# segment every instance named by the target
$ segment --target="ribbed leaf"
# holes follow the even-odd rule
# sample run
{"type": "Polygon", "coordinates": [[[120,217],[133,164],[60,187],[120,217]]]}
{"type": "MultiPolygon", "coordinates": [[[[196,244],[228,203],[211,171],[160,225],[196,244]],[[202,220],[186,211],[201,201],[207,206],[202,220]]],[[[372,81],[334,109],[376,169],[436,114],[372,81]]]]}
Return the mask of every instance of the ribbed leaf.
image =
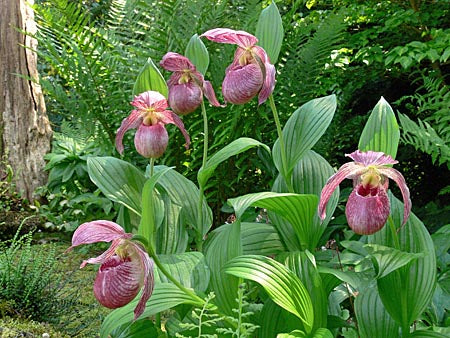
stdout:
{"type": "MultiPolygon", "coordinates": [[[[292,181],[294,192],[300,194],[313,194],[319,197],[322,189],[330,176],[334,175],[334,170],[328,162],[321,156],[312,150],[308,150],[297,163],[293,170],[292,181]]],[[[316,212],[313,217],[312,222],[309,228],[309,232],[306,249],[313,251],[317,246],[320,239],[333,214],[338,202],[339,196],[339,189],[336,189],[329,201],[327,205],[327,218],[323,221],[320,220],[316,212]]],[[[292,225],[281,217],[269,211],[269,217],[278,230],[281,237],[290,251],[302,250],[300,244],[296,239],[292,225]]],[[[273,191],[282,192],[287,192],[287,187],[285,182],[279,174],[272,188],[273,191]]]]}
{"type": "Polygon", "coordinates": [[[261,223],[254,223],[242,222],[241,227],[241,234],[243,250],[243,254],[247,255],[251,254],[258,255],[275,255],[285,251],[283,244],[279,237],[277,230],[271,224],[261,223]]]}
{"type": "MultiPolygon", "coordinates": [[[[185,293],[179,290],[175,285],[167,283],[156,284],[151,297],[146,306],[141,318],[144,318],[169,309],[180,304],[195,304],[195,301],[185,293]]],[[[111,331],[123,324],[133,321],[134,315],[134,310],[140,298],[140,293],[139,295],[131,302],[123,307],[117,309],[110,313],[104,320],[100,329],[100,338],[107,338],[111,331]]]]}
{"type": "Polygon", "coordinates": [[[234,258],[226,264],[225,269],[226,272],[235,276],[252,280],[258,283],[263,287],[274,302],[295,315],[301,320],[307,333],[311,332],[314,322],[314,314],[311,299],[305,287],[296,275],[281,264],[274,260],[264,256],[252,255],[247,255],[234,258]]]}
{"type": "Polygon", "coordinates": [[[122,160],[112,157],[88,157],[87,164],[89,176],[106,197],[125,206],[138,215],[141,216],[141,201],[142,189],[146,181],[144,174],[138,169],[131,164],[122,160]]]}
{"type": "Polygon", "coordinates": [[[445,335],[442,333],[429,330],[417,330],[413,332],[407,337],[420,338],[440,338],[447,337],[449,336],[445,335]]]}
{"type": "Polygon", "coordinates": [[[284,262],[288,269],[294,272],[300,279],[307,289],[312,301],[314,313],[314,325],[313,329],[317,329],[327,326],[327,316],[328,312],[327,303],[328,298],[326,293],[322,284],[322,280],[316,266],[314,256],[309,251],[305,252],[297,252],[288,253],[287,258],[284,258],[284,262]]]}
{"type": "Polygon", "coordinates": [[[195,66],[200,73],[205,74],[208,68],[209,64],[209,55],[208,51],[206,47],[202,41],[198,36],[198,34],[194,34],[189,41],[186,47],[185,55],[195,66]]]}
{"type": "Polygon", "coordinates": [[[357,290],[361,289],[365,284],[364,280],[360,276],[359,274],[353,271],[344,271],[330,268],[328,267],[320,266],[319,265],[318,270],[321,274],[329,274],[333,275],[339,279],[340,280],[347,283],[357,290]]]}
{"type": "Polygon", "coordinates": [[[336,99],[335,95],[328,96],[312,100],[306,103],[294,112],[287,122],[283,130],[283,135],[286,153],[287,167],[283,168],[281,157],[281,151],[278,139],[273,146],[273,157],[275,165],[286,180],[290,180],[293,169],[297,163],[307,150],[311,149],[325,132],[329,125],[336,109],[336,99]]]}
{"type": "Polygon", "coordinates": [[[210,289],[216,294],[215,302],[221,310],[228,314],[233,314],[232,309],[237,307],[236,299],[237,291],[240,283],[238,278],[225,273],[223,268],[229,260],[242,254],[241,235],[241,229],[240,221],[238,220],[230,225],[222,226],[210,234],[208,240],[205,244],[205,257],[211,272],[210,289]]]}
{"type": "Polygon", "coordinates": [[[168,88],[165,80],[161,74],[159,70],[153,62],[151,58],[149,58],[139,73],[133,88],[133,95],[139,95],[139,94],[150,90],[159,92],[167,98],[168,96],[168,88]]]}
{"type": "Polygon", "coordinates": [[[198,181],[200,186],[206,186],[207,181],[210,177],[218,165],[232,156],[239,154],[249,149],[257,146],[261,146],[265,148],[269,153],[271,149],[259,141],[249,138],[242,137],[235,140],[220,150],[216,153],[207,161],[206,166],[199,169],[198,176],[198,181]]]}
{"type": "Polygon", "coordinates": [[[236,217],[240,218],[246,209],[250,206],[254,206],[264,208],[278,214],[289,222],[292,226],[302,246],[307,249],[308,241],[311,231],[312,219],[316,212],[318,200],[317,196],[313,195],[305,195],[284,193],[262,192],[242,196],[228,200],[235,210],[236,217]]]}
{"type": "MultiPolygon", "coordinates": [[[[164,190],[169,196],[172,202],[182,207],[180,218],[188,225],[193,227],[204,236],[209,230],[212,224],[212,211],[208,205],[204,200],[202,211],[202,229],[197,229],[197,205],[199,197],[199,190],[193,182],[174,170],[171,170],[164,175],[158,182],[158,186],[164,189],[164,190]]],[[[157,172],[164,170],[165,166],[155,166],[154,170],[157,172]]]]}
{"type": "MultiPolygon", "coordinates": [[[[436,261],[434,247],[431,237],[422,222],[412,213],[404,227],[398,232],[400,244],[400,249],[403,251],[423,254],[423,257],[418,258],[409,264],[377,280],[379,293],[385,307],[389,314],[404,327],[408,327],[426,308],[432,299],[436,283],[436,261]]],[[[382,230],[368,237],[368,241],[371,243],[394,247],[391,231],[387,225],[382,230]]],[[[403,203],[401,202],[390,193],[391,215],[395,225],[401,225],[403,217],[403,203]]]]}
{"type": "Polygon", "coordinates": [[[359,333],[362,338],[395,338],[399,337],[399,325],[391,317],[386,310],[378,294],[377,288],[374,286],[366,288],[362,291],[360,291],[355,301],[355,311],[358,323],[359,333]]]}
{"type": "Polygon", "coordinates": [[[289,333],[283,333],[277,334],[276,338],[307,338],[307,334],[302,331],[298,330],[294,330],[289,333]]]}
{"type": "Polygon", "coordinates": [[[255,35],[258,39],[258,45],[264,48],[268,55],[272,64],[276,64],[280,50],[283,42],[284,32],[281,16],[275,2],[272,1],[270,5],[263,10],[262,10],[256,27],[256,31],[255,35]]]}
{"type": "Polygon", "coordinates": [[[395,270],[403,266],[420,257],[425,256],[421,253],[412,253],[404,252],[388,247],[380,245],[373,244],[369,244],[364,246],[368,250],[370,255],[373,261],[377,278],[381,278],[385,276],[395,270]]]}
{"type": "Polygon", "coordinates": [[[382,152],[395,158],[397,151],[400,134],[399,127],[393,111],[388,102],[382,97],[381,98],[373,110],[361,134],[358,146],[359,150],[364,151],[370,150],[382,152]]]}
{"type": "MultiPolygon", "coordinates": [[[[198,252],[186,252],[180,254],[162,255],[158,255],[161,262],[171,275],[185,287],[194,289],[195,291],[204,292],[207,288],[209,283],[210,275],[209,269],[206,265],[205,259],[202,253],[198,252]]],[[[155,281],[163,283],[170,283],[166,276],[157,270],[155,277],[155,281]]]]}
{"type": "Polygon", "coordinates": [[[158,332],[154,324],[151,320],[146,318],[147,319],[142,319],[128,323],[122,325],[111,332],[111,338],[139,338],[144,336],[150,338],[158,338],[158,332]]]}
{"type": "Polygon", "coordinates": [[[290,332],[303,326],[301,320],[297,317],[291,313],[285,310],[279,306],[270,299],[268,299],[265,303],[261,312],[260,317],[258,324],[260,327],[258,330],[258,337],[265,338],[271,338],[275,337],[277,333],[282,332],[290,332]]]}
{"type": "Polygon", "coordinates": [[[308,338],[306,337],[315,338],[333,338],[333,335],[328,329],[324,328],[319,328],[312,334],[308,335],[302,331],[298,330],[291,331],[290,333],[283,333],[277,334],[276,338],[308,338]]]}

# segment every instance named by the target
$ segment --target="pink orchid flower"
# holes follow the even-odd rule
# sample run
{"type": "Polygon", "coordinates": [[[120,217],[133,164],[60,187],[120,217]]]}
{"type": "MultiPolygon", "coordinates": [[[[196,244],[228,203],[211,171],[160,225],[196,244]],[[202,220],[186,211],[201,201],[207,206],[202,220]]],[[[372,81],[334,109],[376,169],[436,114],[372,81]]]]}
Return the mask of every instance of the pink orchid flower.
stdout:
{"type": "Polygon", "coordinates": [[[223,95],[226,101],[235,104],[242,104],[246,103],[259,93],[258,102],[260,104],[264,103],[273,91],[275,86],[275,67],[270,62],[268,55],[262,47],[256,46],[258,39],[254,36],[244,31],[239,31],[223,28],[217,28],[208,31],[201,35],[212,41],[220,43],[237,44],[238,48],[235,53],[233,62],[226,70],[226,74],[222,86],[223,95]]]}
{"type": "Polygon", "coordinates": [[[190,144],[190,139],[182,121],[174,112],[167,110],[168,106],[167,102],[164,96],[158,92],[152,91],[147,91],[135,97],[131,103],[136,109],[132,111],[130,115],[122,121],[122,123],[116,134],[116,148],[121,155],[124,149],[122,142],[125,132],[131,129],[137,128],[134,141],[137,152],[147,158],[157,158],[161,156],[167,148],[168,140],[168,134],[165,125],[170,123],[175,125],[180,129],[184,136],[186,141],[186,149],[188,149],[190,144]]]}
{"type": "Polygon", "coordinates": [[[82,268],[87,264],[101,264],[94,283],[94,294],[98,301],[104,306],[112,309],[121,307],[132,301],[142,288],[141,297],[134,311],[134,317],[135,321],[143,312],[146,304],[152,293],[154,284],[153,266],[153,262],[140,244],[131,240],[133,235],[125,232],[119,225],[110,221],[100,220],[98,221],[88,222],[80,225],[74,233],[72,239],[72,245],[69,250],[77,246],[84,244],[90,244],[100,242],[112,242],[111,246],[106,251],[96,258],[90,258],[82,262],[80,268],[82,268]]]}
{"type": "Polygon", "coordinates": [[[177,53],[169,52],[162,58],[160,65],[165,69],[174,72],[171,76],[168,82],[169,92],[169,104],[173,111],[178,114],[183,115],[189,114],[197,109],[201,103],[204,94],[213,106],[221,106],[216,97],[212,86],[209,81],[205,81],[203,75],[197,71],[195,67],[188,58],[177,53]]]}
{"type": "Polygon", "coordinates": [[[389,179],[394,180],[400,188],[404,203],[404,208],[403,225],[405,224],[409,216],[411,209],[410,193],[404,178],[401,173],[394,169],[385,165],[397,164],[399,162],[381,152],[368,151],[364,152],[358,150],[345,156],[347,156],[354,160],[341,166],[339,170],[332,176],[331,176],[322,190],[318,209],[320,218],[323,220],[326,216],[326,206],[333,192],[345,178],[353,179],[353,190],[348,199],[346,207],[346,215],[349,226],[355,233],[367,235],[372,234],[380,230],[385,224],[390,213],[390,203],[387,194],[389,179]]]}

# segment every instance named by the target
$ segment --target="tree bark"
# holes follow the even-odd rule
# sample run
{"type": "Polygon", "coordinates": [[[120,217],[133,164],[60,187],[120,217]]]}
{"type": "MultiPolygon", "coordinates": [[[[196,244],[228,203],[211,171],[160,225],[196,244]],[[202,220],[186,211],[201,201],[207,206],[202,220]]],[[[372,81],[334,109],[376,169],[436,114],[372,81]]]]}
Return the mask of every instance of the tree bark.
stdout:
{"type": "Polygon", "coordinates": [[[33,4],[34,0],[0,0],[0,153],[2,162],[6,161],[13,168],[13,178],[17,191],[21,192],[22,196],[32,200],[34,191],[37,187],[45,184],[47,176],[44,170],[45,163],[44,156],[49,150],[52,131],[46,112],[43,95],[40,87],[37,83],[38,78],[37,65],[37,55],[32,51],[37,49],[37,41],[17,30],[22,30],[33,35],[37,29],[34,19],[34,13],[28,4],[33,4]],[[18,76],[18,74],[35,80],[34,81],[18,76]]]}

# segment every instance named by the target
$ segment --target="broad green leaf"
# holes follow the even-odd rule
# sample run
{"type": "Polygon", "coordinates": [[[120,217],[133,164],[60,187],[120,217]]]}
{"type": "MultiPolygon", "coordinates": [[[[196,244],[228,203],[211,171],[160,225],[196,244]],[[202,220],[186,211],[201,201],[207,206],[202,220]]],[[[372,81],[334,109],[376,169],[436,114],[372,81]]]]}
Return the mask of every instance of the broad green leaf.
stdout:
{"type": "MultiPolygon", "coordinates": [[[[194,289],[197,292],[204,292],[207,288],[209,283],[210,275],[209,269],[206,265],[205,259],[202,253],[198,252],[185,252],[185,253],[165,255],[158,255],[161,262],[168,272],[185,287],[194,289]]],[[[155,278],[156,282],[166,283],[170,282],[164,274],[163,275],[158,269],[155,278]]]]}
{"type": "Polygon", "coordinates": [[[302,322],[307,333],[311,332],[314,322],[314,314],[311,299],[305,287],[297,276],[278,262],[265,256],[251,255],[247,255],[234,258],[226,264],[225,269],[226,272],[235,276],[252,280],[260,284],[266,291],[272,300],[283,308],[297,316],[302,322]]]}
{"type": "MultiPolygon", "coordinates": [[[[418,258],[409,264],[377,280],[378,290],[383,303],[386,309],[392,317],[404,327],[408,327],[426,308],[433,296],[436,283],[436,261],[434,247],[431,237],[422,222],[412,213],[407,222],[398,232],[400,247],[402,251],[422,254],[424,256],[418,258]]],[[[368,237],[368,242],[370,243],[394,247],[392,236],[389,226],[386,226],[375,234],[368,237]]],[[[395,225],[401,225],[403,218],[403,204],[389,192],[391,207],[391,215],[395,225]]]]}
{"type": "Polygon", "coordinates": [[[211,272],[210,284],[210,288],[214,293],[216,297],[215,302],[221,310],[228,314],[233,314],[232,309],[237,307],[236,299],[237,295],[237,291],[240,283],[238,278],[225,273],[223,269],[225,265],[229,260],[242,254],[241,233],[241,225],[239,219],[237,221],[229,225],[221,227],[211,233],[205,245],[205,257],[211,272]]]}
{"type": "Polygon", "coordinates": [[[273,0],[270,5],[263,10],[262,10],[257,23],[255,36],[258,38],[258,45],[262,47],[267,53],[269,57],[271,63],[274,64],[277,62],[279,53],[282,45],[284,35],[284,31],[281,16],[277,7],[273,0]]]}
{"type": "MultiPolygon", "coordinates": [[[[206,201],[203,201],[202,214],[202,228],[197,230],[197,206],[199,198],[199,190],[193,182],[174,170],[171,170],[164,175],[158,182],[158,187],[163,188],[170,198],[173,203],[182,207],[180,218],[187,224],[191,226],[204,236],[209,230],[212,225],[212,212],[206,201]]],[[[164,166],[155,166],[154,171],[156,173],[167,168],[164,166]]]]}
{"type": "Polygon", "coordinates": [[[199,185],[205,187],[208,180],[218,165],[232,156],[239,154],[251,148],[258,146],[264,147],[270,153],[270,148],[260,142],[253,139],[249,138],[242,137],[235,140],[226,146],[210,157],[205,166],[200,169],[198,173],[198,179],[199,185]]]}
{"type": "Polygon", "coordinates": [[[369,252],[369,254],[372,258],[375,269],[376,274],[377,274],[376,278],[381,278],[385,276],[395,270],[411,262],[420,257],[425,256],[421,253],[413,253],[403,252],[390,247],[374,244],[368,244],[364,246],[369,252]]]}
{"type": "Polygon", "coordinates": [[[285,264],[289,270],[293,271],[302,282],[310,295],[313,306],[314,314],[314,324],[313,329],[318,329],[322,327],[327,327],[327,316],[328,312],[327,303],[328,298],[323,286],[321,277],[316,266],[314,256],[309,251],[305,252],[297,252],[288,253],[286,257],[282,256],[285,264]]]}
{"type": "MultiPolygon", "coordinates": [[[[156,284],[151,297],[147,303],[144,311],[140,318],[148,317],[158,313],[172,308],[180,304],[191,304],[195,305],[197,303],[190,296],[178,289],[175,285],[167,283],[160,284],[156,284]]],[[[116,328],[123,324],[133,321],[134,315],[134,310],[140,298],[140,293],[136,298],[128,304],[111,312],[104,320],[100,329],[100,338],[107,338],[110,333],[116,328]]]]}
{"type": "Polygon", "coordinates": [[[141,338],[139,337],[158,338],[158,332],[153,322],[149,319],[146,318],[135,321],[130,322],[122,325],[111,332],[110,338],[141,338]]]}
{"type": "Polygon", "coordinates": [[[377,288],[373,285],[360,291],[355,300],[355,311],[358,323],[359,333],[362,338],[395,338],[399,337],[399,325],[391,317],[386,310],[379,296],[377,288]]]}
{"type": "Polygon", "coordinates": [[[189,41],[186,47],[185,55],[195,66],[198,71],[204,75],[208,69],[209,63],[209,54],[207,48],[199,37],[198,34],[194,34],[189,41]]]}
{"type": "Polygon", "coordinates": [[[446,335],[440,332],[437,332],[429,330],[417,330],[411,333],[410,333],[408,337],[419,338],[441,338],[448,337],[448,335],[446,335]]]}
{"type": "Polygon", "coordinates": [[[242,222],[241,227],[241,234],[243,250],[243,254],[247,255],[251,254],[260,255],[275,255],[285,251],[283,244],[279,237],[277,230],[271,224],[242,222]]]}
{"type": "Polygon", "coordinates": [[[399,127],[396,118],[392,109],[388,102],[382,97],[381,98],[373,110],[361,134],[358,146],[359,150],[363,151],[367,151],[369,150],[381,152],[390,155],[395,158],[397,151],[400,135],[399,127]]]}
{"type": "Polygon", "coordinates": [[[363,280],[359,275],[359,274],[353,271],[344,271],[330,268],[328,267],[320,266],[319,265],[318,270],[321,274],[329,274],[333,275],[339,279],[340,280],[347,283],[357,290],[364,286],[364,282],[363,280]]]}
{"type": "Polygon", "coordinates": [[[89,176],[106,197],[125,206],[138,215],[141,216],[141,203],[142,189],[146,181],[144,174],[138,169],[131,164],[122,160],[112,157],[88,157],[87,164],[89,176]]]}
{"type": "Polygon", "coordinates": [[[160,93],[167,98],[168,96],[168,88],[165,80],[161,74],[159,70],[153,62],[151,58],[148,58],[147,62],[143,67],[138,75],[135,83],[133,89],[133,95],[138,95],[142,93],[150,90],[155,91],[160,93]]]}
{"type": "Polygon", "coordinates": [[[165,169],[156,173],[150,178],[147,181],[144,185],[142,192],[142,215],[140,224],[138,230],[138,234],[143,236],[151,244],[154,249],[156,248],[156,231],[157,227],[163,219],[164,215],[164,210],[163,205],[159,203],[159,199],[155,194],[155,186],[160,177],[161,177],[172,168],[165,168],[165,169]]]}
{"type": "Polygon", "coordinates": [[[295,330],[288,333],[283,333],[277,334],[276,338],[307,338],[308,336],[303,331],[299,330],[295,330]]]}
{"type": "Polygon", "coordinates": [[[264,208],[275,213],[284,218],[291,224],[303,248],[308,248],[308,242],[310,229],[309,228],[312,223],[312,219],[316,212],[318,201],[317,195],[305,195],[285,193],[261,192],[242,196],[228,200],[235,210],[236,217],[239,219],[249,206],[264,208]]]}
{"type": "Polygon", "coordinates": [[[271,338],[275,337],[277,333],[282,332],[290,332],[303,326],[301,320],[296,316],[280,307],[269,298],[265,303],[261,312],[260,316],[258,334],[257,336],[263,338],[271,338]]]}
{"type": "Polygon", "coordinates": [[[284,168],[281,159],[281,150],[279,140],[276,141],[273,148],[273,157],[275,165],[286,181],[291,180],[292,171],[299,160],[308,150],[312,148],[325,132],[329,125],[334,115],[336,108],[336,99],[335,95],[328,96],[312,100],[306,103],[296,110],[287,122],[283,130],[283,139],[285,144],[286,160],[286,168],[284,168]]]}
{"type": "MultiPolygon", "coordinates": [[[[329,178],[334,174],[334,170],[328,162],[321,156],[312,150],[308,150],[297,163],[293,170],[292,181],[294,192],[300,194],[313,194],[319,197],[323,187],[329,178]]],[[[307,249],[313,250],[318,246],[319,241],[329,222],[337,205],[339,197],[339,189],[336,189],[329,201],[327,207],[327,216],[323,222],[315,212],[312,221],[307,228],[308,237],[307,242],[307,249]]],[[[290,251],[300,250],[302,248],[294,235],[294,231],[291,224],[276,214],[269,212],[269,217],[278,230],[281,237],[290,251]]],[[[280,192],[287,192],[287,187],[285,182],[279,174],[272,188],[273,191],[280,192]]]]}

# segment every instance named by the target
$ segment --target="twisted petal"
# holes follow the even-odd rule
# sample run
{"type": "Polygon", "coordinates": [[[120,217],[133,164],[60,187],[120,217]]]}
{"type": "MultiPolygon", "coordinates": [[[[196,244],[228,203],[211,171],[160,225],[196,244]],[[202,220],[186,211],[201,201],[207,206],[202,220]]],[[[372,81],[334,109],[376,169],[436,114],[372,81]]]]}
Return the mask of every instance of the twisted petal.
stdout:
{"type": "Polygon", "coordinates": [[[272,93],[274,89],[275,85],[275,72],[276,74],[275,67],[271,64],[267,62],[266,61],[265,66],[266,74],[264,82],[258,97],[258,104],[260,105],[266,101],[267,99],[272,93]]]}
{"type": "Polygon", "coordinates": [[[141,297],[134,311],[134,319],[136,320],[143,312],[145,308],[146,303],[150,297],[153,291],[154,285],[153,262],[153,260],[149,258],[148,254],[136,243],[136,248],[142,264],[142,268],[144,272],[144,284],[141,297]]]}
{"type": "Polygon", "coordinates": [[[364,152],[357,150],[350,154],[344,155],[351,158],[356,162],[363,164],[365,166],[374,165],[378,165],[395,164],[399,162],[395,160],[389,155],[387,155],[381,152],[377,152],[371,151],[364,152]]]}
{"type": "Polygon", "coordinates": [[[243,104],[248,102],[259,93],[263,84],[263,75],[260,68],[257,64],[252,63],[242,67],[239,66],[228,68],[222,86],[222,91],[225,101],[235,104],[243,104]]]}
{"type": "Polygon", "coordinates": [[[123,141],[123,137],[126,131],[137,128],[142,122],[143,118],[141,114],[138,110],[133,110],[129,116],[122,121],[121,125],[117,131],[116,136],[115,142],[117,151],[121,154],[123,154],[124,147],[122,141],[123,141]]]}
{"type": "Polygon", "coordinates": [[[146,158],[159,158],[163,154],[167,147],[169,138],[167,131],[162,123],[156,123],[158,124],[148,126],[143,124],[140,125],[135,135],[134,141],[137,152],[141,155],[146,158]]]}
{"type": "Polygon", "coordinates": [[[383,175],[391,179],[396,182],[400,189],[402,194],[404,205],[404,209],[403,226],[409,217],[411,210],[411,204],[409,188],[407,187],[406,182],[403,176],[400,172],[393,168],[386,167],[376,169],[383,175]]]}
{"type": "Polygon", "coordinates": [[[80,225],[76,230],[73,235],[72,240],[72,244],[71,248],[75,247],[82,244],[90,244],[100,242],[110,242],[116,239],[124,238],[128,238],[128,234],[126,234],[121,226],[113,222],[105,220],[96,220],[98,221],[87,222],[80,225]]]}
{"type": "Polygon", "coordinates": [[[202,99],[202,89],[197,85],[191,82],[180,84],[177,83],[169,85],[169,104],[173,111],[178,114],[183,115],[189,114],[194,111],[200,106],[202,99]]]}
{"type": "Polygon", "coordinates": [[[215,29],[209,30],[201,35],[201,37],[205,37],[210,40],[215,42],[222,43],[235,44],[243,48],[254,46],[258,41],[256,37],[244,31],[236,31],[231,29],[223,28],[217,28],[215,29]]]}
{"type": "Polygon", "coordinates": [[[196,70],[195,66],[192,63],[188,58],[177,53],[171,52],[169,52],[165,54],[160,62],[160,66],[165,69],[172,72],[177,71],[181,71],[189,69],[189,70],[194,71],[196,70]]]}
{"type": "Polygon", "coordinates": [[[153,108],[157,111],[164,111],[168,106],[167,102],[165,98],[161,93],[154,91],[147,91],[138,95],[137,95],[131,103],[134,106],[139,109],[153,108]]]}
{"type": "Polygon", "coordinates": [[[318,212],[321,219],[324,220],[326,216],[326,207],[329,200],[334,191],[345,178],[352,178],[360,173],[366,169],[362,166],[353,162],[349,162],[341,166],[337,172],[332,176],[328,180],[322,190],[319,204],[318,208],[318,212]]]}
{"type": "Polygon", "coordinates": [[[161,112],[160,119],[161,122],[165,124],[173,124],[177,126],[180,130],[185,138],[186,142],[185,146],[187,150],[188,148],[189,150],[190,143],[190,139],[189,135],[186,130],[182,121],[178,115],[171,111],[166,110],[166,111],[161,112]]]}
{"type": "Polygon", "coordinates": [[[366,235],[372,234],[380,230],[385,224],[390,212],[390,208],[389,199],[385,191],[382,186],[377,188],[372,191],[368,195],[364,196],[359,193],[360,189],[363,189],[361,184],[354,188],[348,199],[346,207],[346,215],[347,221],[351,229],[357,234],[366,235]]]}
{"type": "Polygon", "coordinates": [[[204,81],[203,84],[203,92],[206,97],[211,104],[212,105],[217,107],[221,107],[224,106],[220,104],[217,99],[213,88],[210,82],[208,81],[204,81]]]}

